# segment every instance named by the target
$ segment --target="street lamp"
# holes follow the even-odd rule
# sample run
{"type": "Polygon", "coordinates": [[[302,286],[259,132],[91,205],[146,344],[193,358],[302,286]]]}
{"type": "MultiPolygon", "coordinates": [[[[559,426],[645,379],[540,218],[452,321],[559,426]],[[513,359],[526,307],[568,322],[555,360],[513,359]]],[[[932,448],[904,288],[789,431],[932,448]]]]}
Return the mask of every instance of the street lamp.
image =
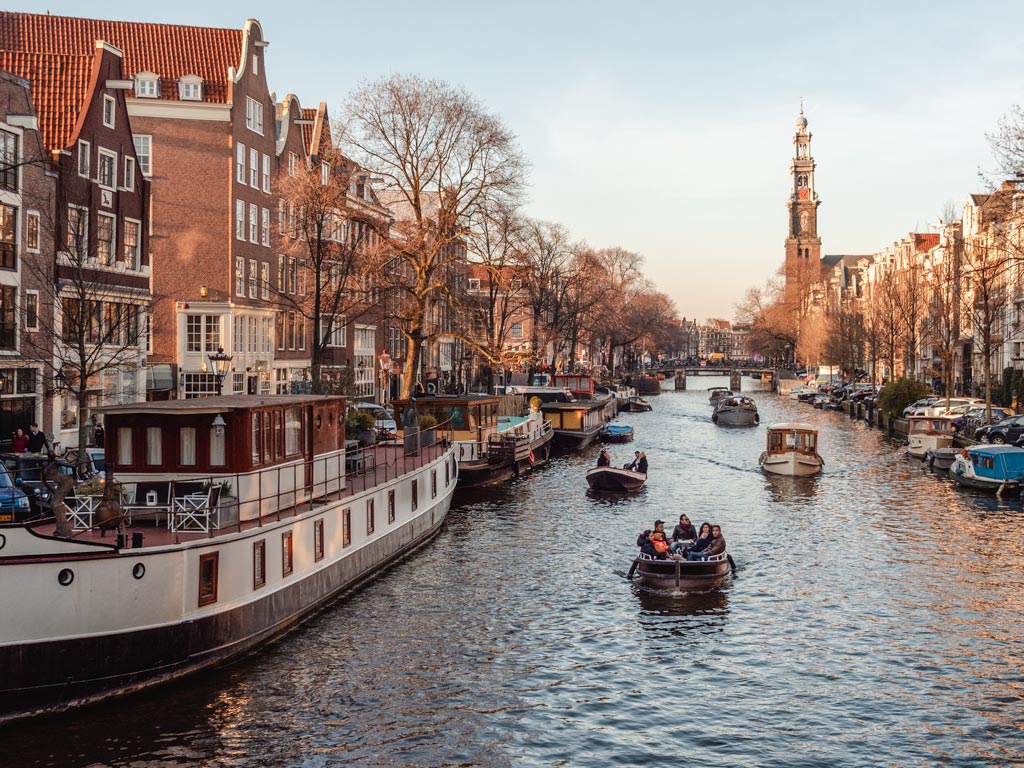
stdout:
{"type": "Polygon", "coordinates": [[[380,367],[381,389],[381,405],[385,405],[388,397],[388,378],[390,371],[391,357],[385,349],[378,357],[380,367]]]}
{"type": "Polygon", "coordinates": [[[218,347],[217,353],[208,354],[208,358],[215,375],[218,396],[222,395],[223,382],[230,368],[230,364],[232,360],[232,356],[225,353],[223,347],[218,347]]]}

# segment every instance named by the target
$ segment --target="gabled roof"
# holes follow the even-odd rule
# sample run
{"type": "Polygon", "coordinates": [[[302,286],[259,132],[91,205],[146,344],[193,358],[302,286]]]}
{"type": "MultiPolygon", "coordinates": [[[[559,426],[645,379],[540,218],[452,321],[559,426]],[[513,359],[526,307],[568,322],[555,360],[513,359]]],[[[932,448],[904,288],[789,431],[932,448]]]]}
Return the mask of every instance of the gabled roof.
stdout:
{"type": "Polygon", "coordinates": [[[81,112],[86,106],[84,102],[88,91],[93,65],[93,55],[44,54],[22,53],[0,50],[0,68],[29,80],[43,148],[47,150],[62,149],[67,146],[81,112]]]}
{"type": "Polygon", "coordinates": [[[974,206],[978,206],[982,205],[987,201],[990,196],[989,194],[970,194],[969,197],[970,201],[974,206]]]}
{"type": "Polygon", "coordinates": [[[302,129],[303,143],[309,155],[316,154],[314,147],[314,139],[318,110],[314,108],[301,108],[300,115],[302,122],[301,127],[302,129]]]}
{"type": "Polygon", "coordinates": [[[940,237],[938,233],[913,233],[914,247],[916,251],[926,251],[939,244],[940,237]]]}
{"type": "MultiPolygon", "coordinates": [[[[96,40],[103,40],[123,51],[123,71],[126,78],[142,72],[153,72],[161,78],[161,98],[178,100],[177,79],[188,74],[203,78],[203,101],[226,103],[229,95],[228,70],[241,64],[244,30],[78,18],[44,14],[0,12],[0,50],[16,54],[42,54],[71,57],[93,56],[96,40]]],[[[69,96],[61,99],[63,105],[73,104],[69,96]]],[[[16,73],[33,80],[28,74],[16,73]]]]}

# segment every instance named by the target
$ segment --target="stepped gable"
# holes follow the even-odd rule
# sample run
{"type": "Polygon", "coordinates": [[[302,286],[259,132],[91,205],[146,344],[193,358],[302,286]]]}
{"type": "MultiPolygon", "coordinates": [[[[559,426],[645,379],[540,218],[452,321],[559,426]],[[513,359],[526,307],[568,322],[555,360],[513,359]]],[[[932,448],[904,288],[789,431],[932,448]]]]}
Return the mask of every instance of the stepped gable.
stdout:
{"type": "MultiPolygon", "coordinates": [[[[203,79],[203,102],[228,103],[230,93],[228,72],[231,67],[239,67],[241,60],[244,30],[91,19],[43,14],[0,12],[0,50],[8,54],[31,54],[61,57],[93,57],[96,40],[102,40],[123,51],[123,73],[126,78],[142,72],[153,72],[160,77],[160,99],[178,100],[178,79],[186,75],[197,75],[203,79]]],[[[15,73],[31,79],[29,74],[15,73]]],[[[60,64],[50,64],[51,69],[60,64]]]]}

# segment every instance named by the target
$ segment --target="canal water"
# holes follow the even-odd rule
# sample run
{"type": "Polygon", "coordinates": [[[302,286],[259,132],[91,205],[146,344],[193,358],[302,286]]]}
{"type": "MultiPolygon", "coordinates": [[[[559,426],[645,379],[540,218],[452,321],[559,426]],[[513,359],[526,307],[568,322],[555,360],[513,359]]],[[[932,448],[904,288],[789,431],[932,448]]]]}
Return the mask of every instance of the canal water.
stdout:
{"type": "Polygon", "coordinates": [[[636,443],[610,449],[617,464],[643,448],[651,464],[647,489],[631,499],[591,499],[583,476],[597,450],[557,460],[538,475],[458,503],[439,537],[424,549],[261,653],[216,673],[120,702],[0,732],[0,762],[6,766],[787,766],[1024,766],[1024,680],[1020,660],[1024,630],[1024,513],[1020,504],[964,492],[902,454],[899,444],[847,417],[756,391],[763,423],[798,418],[819,427],[826,474],[812,479],[768,478],[756,468],[765,430],[714,427],[704,388],[724,380],[690,378],[691,391],[653,397],[654,412],[621,416],[635,427],[636,443]],[[638,532],[662,517],[670,529],[680,513],[721,525],[740,571],[721,591],[677,597],[642,593],[625,579],[638,532]]]}

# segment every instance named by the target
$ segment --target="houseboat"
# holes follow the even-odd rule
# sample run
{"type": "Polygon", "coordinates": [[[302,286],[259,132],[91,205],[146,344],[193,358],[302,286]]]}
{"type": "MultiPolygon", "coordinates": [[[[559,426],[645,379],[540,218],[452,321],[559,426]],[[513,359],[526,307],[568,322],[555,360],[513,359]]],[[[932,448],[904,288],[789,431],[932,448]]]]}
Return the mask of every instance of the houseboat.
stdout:
{"type": "Polygon", "coordinates": [[[952,446],[954,435],[951,418],[939,416],[907,416],[908,428],[907,451],[908,455],[925,460],[927,452],[952,446]]]}
{"type": "Polygon", "coordinates": [[[808,424],[793,422],[786,422],[772,425],[768,427],[766,450],[760,456],[759,463],[764,471],[775,474],[791,476],[808,476],[820,473],[824,462],[817,450],[818,431],[808,424]]]}
{"type": "MultiPolygon", "coordinates": [[[[479,394],[417,397],[415,402],[418,415],[430,415],[439,423],[449,424],[455,444],[455,453],[459,467],[458,489],[491,485],[524,475],[548,462],[552,446],[553,432],[551,424],[539,410],[532,409],[524,416],[499,416],[501,399],[497,397],[479,394]]],[[[407,401],[394,401],[397,414],[401,414],[407,406],[407,401]]]]}
{"type": "Polygon", "coordinates": [[[608,388],[599,386],[593,377],[588,374],[555,374],[550,377],[554,386],[568,389],[576,400],[598,401],[604,404],[604,417],[610,420],[616,416],[619,409],[618,400],[608,388]]]}
{"type": "Polygon", "coordinates": [[[0,722],[59,711],[143,689],[222,663],[274,638],[320,607],[434,537],[446,517],[458,475],[453,444],[446,440],[420,446],[409,455],[397,444],[363,447],[344,438],[345,400],[334,396],[236,396],[104,406],[106,465],[115,467],[111,496],[122,495],[112,517],[102,516],[90,497],[68,499],[71,535],[60,536],[55,522],[0,525],[0,580],[14,588],[0,592],[0,722]]]}
{"type": "Polygon", "coordinates": [[[545,419],[550,421],[554,434],[554,447],[556,451],[569,452],[586,448],[596,440],[607,419],[605,412],[605,403],[589,400],[567,402],[552,402],[542,403],[540,407],[545,419]]]}

